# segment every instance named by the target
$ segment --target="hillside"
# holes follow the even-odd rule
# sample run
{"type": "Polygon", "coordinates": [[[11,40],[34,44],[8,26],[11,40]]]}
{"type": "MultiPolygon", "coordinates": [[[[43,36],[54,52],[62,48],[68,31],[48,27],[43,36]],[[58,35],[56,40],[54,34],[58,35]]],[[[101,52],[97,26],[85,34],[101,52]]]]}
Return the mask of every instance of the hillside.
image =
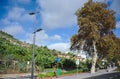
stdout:
{"type": "MultiPolygon", "coordinates": [[[[31,68],[32,50],[32,45],[24,42],[19,41],[19,40],[14,38],[13,36],[2,31],[0,31],[0,73],[8,73],[25,72],[29,72],[31,68]]],[[[75,57],[73,54],[69,54],[67,55],[55,50],[56,49],[51,50],[46,47],[48,46],[40,46],[42,47],[36,46],[35,51],[35,57],[34,55],[35,61],[35,65],[37,72],[38,70],[40,71],[44,69],[45,68],[52,68],[54,67],[56,63],[55,59],[59,56],[61,60],[60,63],[61,63],[61,67],[63,67],[63,66],[67,64],[65,64],[65,60],[66,58],[70,60],[70,62],[75,63],[72,61],[76,58],[75,57]]],[[[74,67],[72,68],[75,68],[75,64],[74,67]]]]}
{"type": "Polygon", "coordinates": [[[0,32],[0,38],[3,38],[10,42],[11,44],[23,46],[28,47],[32,46],[31,45],[31,44],[24,42],[22,42],[15,38],[11,35],[5,32],[1,31],[0,32]]]}
{"type": "MultiPolygon", "coordinates": [[[[21,72],[21,71],[23,72],[29,69],[30,70],[29,68],[31,68],[30,65],[31,67],[31,61],[32,57],[31,59],[32,53],[32,45],[28,43],[22,42],[17,39],[16,40],[13,36],[2,31],[0,31],[0,73],[12,73],[21,72]],[[30,62],[29,63],[29,64],[26,63],[30,62]],[[26,68],[27,66],[28,68],[26,68]]],[[[51,67],[54,62],[58,52],[55,50],[51,50],[46,47],[47,46],[41,47],[36,46],[35,51],[35,63],[38,71],[39,67],[49,67],[47,68],[51,67]]]]}

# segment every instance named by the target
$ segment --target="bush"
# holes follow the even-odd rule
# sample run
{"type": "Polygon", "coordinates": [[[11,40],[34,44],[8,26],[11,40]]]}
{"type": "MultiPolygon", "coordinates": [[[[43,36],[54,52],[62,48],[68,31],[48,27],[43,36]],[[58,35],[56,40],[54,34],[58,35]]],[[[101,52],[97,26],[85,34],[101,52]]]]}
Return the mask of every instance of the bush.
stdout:
{"type": "Polygon", "coordinates": [[[120,72],[120,66],[118,66],[116,70],[116,71],[120,72]]]}
{"type": "Polygon", "coordinates": [[[78,72],[79,73],[83,71],[79,69],[80,70],[74,70],[63,72],[62,71],[61,75],[68,74],[73,74],[78,72]]]}
{"type": "MultiPolygon", "coordinates": [[[[38,77],[41,78],[50,77],[57,76],[57,72],[46,72],[48,73],[44,73],[38,74],[38,77]]],[[[61,75],[69,74],[73,74],[78,72],[79,73],[83,71],[79,69],[80,70],[75,70],[63,72],[61,72],[61,75]]]]}
{"type": "Polygon", "coordinates": [[[79,67],[78,65],[78,69],[81,69],[82,72],[86,72],[90,71],[91,65],[91,63],[87,61],[85,62],[80,62],[79,67]]]}
{"type": "Polygon", "coordinates": [[[63,69],[68,70],[72,70],[76,69],[76,64],[74,60],[66,59],[63,61],[63,69]]]}
{"type": "Polygon", "coordinates": [[[51,77],[55,76],[55,73],[53,72],[46,72],[48,73],[44,73],[38,74],[39,79],[40,78],[49,77],[51,77]]]}

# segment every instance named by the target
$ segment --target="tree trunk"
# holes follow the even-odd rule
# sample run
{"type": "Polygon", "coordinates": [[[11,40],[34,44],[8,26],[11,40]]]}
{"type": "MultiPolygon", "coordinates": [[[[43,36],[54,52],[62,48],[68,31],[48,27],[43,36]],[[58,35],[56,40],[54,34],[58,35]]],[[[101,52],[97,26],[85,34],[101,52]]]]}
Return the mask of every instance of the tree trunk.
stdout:
{"type": "Polygon", "coordinates": [[[91,73],[95,73],[95,69],[97,58],[97,54],[96,43],[97,42],[93,41],[93,46],[94,50],[92,58],[92,62],[91,73]]]}

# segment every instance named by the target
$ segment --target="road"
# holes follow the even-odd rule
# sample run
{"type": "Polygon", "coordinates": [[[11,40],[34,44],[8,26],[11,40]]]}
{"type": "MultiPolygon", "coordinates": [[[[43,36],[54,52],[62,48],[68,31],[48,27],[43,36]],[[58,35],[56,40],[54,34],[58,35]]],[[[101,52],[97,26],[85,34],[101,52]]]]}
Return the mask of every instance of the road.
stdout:
{"type": "Polygon", "coordinates": [[[96,74],[86,73],[78,74],[70,76],[63,77],[57,78],[55,79],[120,79],[120,72],[113,72],[115,71],[108,72],[104,71],[106,70],[101,70],[101,71],[94,73],[96,74]]]}
{"type": "Polygon", "coordinates": [[[16,77],[14,78],[10,77],[8,78],[0,78],[1,79],[32,79],[29,77],[16,77]]]}
{"type": "Polygon", "coordinates": [[[116,72],[114,73],[105,74],[101,75],[88,78],[85,79],[120,79],[120,72],[116,72]]]}
{"type": "MultiPolygon", "coordinates": [[[[55,77],[52,79],[120,79],[120,72],[116,72],[112,71],[108,72],[105,70],[100,70],[96,72],[97,73],[92,74],[88,72],[89,73],[82,73],[69,76],[63,76],[65,77],[60,76],[59,78],[55,78],[55,77]]],[[[17,77],[13,76],[8,78],[0,78],[0,79],[30,79],[30,75],[26,76],[15,76],[17,77]],[[15,78],[13,78],[13,77],[14,77],[15,78]]],[[[50,77],[50,79],[51,79],[51,78],[50,77]]]]}
{"type": "MultiPolygon", "coordinates": [[[[57,78],[52,78],[54,79],[120,79],[120,72],[115,72],[113,73],[108,73],[100,75],[98,75],[96,76],[89,73],[79,74],[74,75],[70,76],[61,77],[57,78]],[[90,78],[88,78],[88,77],[89,77],[90,78]]],[[[31,79],[29,75],[29,78],[27,75],[26,77],[22,77],[10,78],[0,78],[1,79],[31,79]]]]}

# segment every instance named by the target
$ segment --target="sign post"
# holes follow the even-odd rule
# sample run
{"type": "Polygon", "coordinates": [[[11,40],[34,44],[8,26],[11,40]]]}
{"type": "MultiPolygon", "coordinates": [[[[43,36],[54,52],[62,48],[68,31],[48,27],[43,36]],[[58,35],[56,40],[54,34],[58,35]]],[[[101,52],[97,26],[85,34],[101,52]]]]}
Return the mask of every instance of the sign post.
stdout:
{"type": "Polygon", "coordinates": [[[56,58],[57,68],[57,77],[60,76],[61,70],[60,72],[59,65],[58,63],[60,62],[60,58],[58,57],[56,58]]]}
{"type": "Polygon", "coordinates": [[[78,71],[79,59],[76,60],[77,70],[77,74],[78,76],[78,71]]]}

